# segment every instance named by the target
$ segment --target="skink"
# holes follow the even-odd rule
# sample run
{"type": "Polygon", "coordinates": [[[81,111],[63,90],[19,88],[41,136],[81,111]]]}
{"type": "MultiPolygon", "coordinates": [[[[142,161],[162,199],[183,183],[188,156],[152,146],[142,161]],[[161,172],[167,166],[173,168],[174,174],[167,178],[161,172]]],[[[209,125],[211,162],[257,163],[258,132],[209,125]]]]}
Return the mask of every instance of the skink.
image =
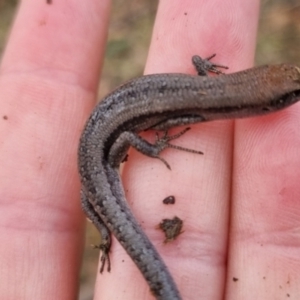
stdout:
{"type": "MultiPolygon", "coordinates": [[[[143,231],[127,205],[119,174],[119,165],[123,161],[130,146],[151,157],[160,159],[169,167],[168,163],[159,156],[160,152],[167,147],[173,147],[169,142],[173,138],[166,135],[155,143],[151,144],[140,137],[138,133],[147,129],[166,130],[172,127],[216,120],[241,118],[268,114],[289,106],[296,102],[300,99],[300,67],[287,64],[261,66],[230,74],[222,74],[213,77],[205,76],[195,76],[183,74],[158,74],[148,75],[132,80],[118,88],[107,96],[96,106],[86,124],[80,140],[79,151],[79,169],[82,186],[81,196],[83,208],[88,217],[95,225],[101,233],[102,237],[100,248],[102,252],[102,259],[101,273],[106,261],[110,271],[109,253],[111,245],[110,233],[114,234],[135,263],[148,283],[153,295],[158,299],[165,300],[176,300],[182,299],[178,290],[167,268],[153,245],[143,231]]],[[[204,75],[208,69],[220,73],[217,69],[219,66],[195,56],[193,60],[199,75],[204,75]]]]}

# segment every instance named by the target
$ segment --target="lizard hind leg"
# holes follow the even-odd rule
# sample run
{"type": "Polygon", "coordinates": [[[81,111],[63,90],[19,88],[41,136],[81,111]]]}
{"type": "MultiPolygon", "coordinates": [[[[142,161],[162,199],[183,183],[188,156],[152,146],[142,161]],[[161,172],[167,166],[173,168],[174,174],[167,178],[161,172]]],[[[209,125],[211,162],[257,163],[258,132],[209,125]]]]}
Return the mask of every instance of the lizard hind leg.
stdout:
{"type": "Polygon", "coordinates": [[[82,188],[81,193],[81,198],[82,208],[90,221],[92,222],[99,231],[101,235],[101,241],[99,245],[95,246],[95,248],[99,249],[101,252],[101,256],[100,260],[101,260],[100,272],[101,274],[104,270],[106,262],[107,262],[107,271],[110,272],[111,268],[109,254],[111,246],[111,237],[109,229],[107,227],[102,220],[99,215],[95,210],[93,206],[90,202],[87,195],[86,194],[82,188]]]}

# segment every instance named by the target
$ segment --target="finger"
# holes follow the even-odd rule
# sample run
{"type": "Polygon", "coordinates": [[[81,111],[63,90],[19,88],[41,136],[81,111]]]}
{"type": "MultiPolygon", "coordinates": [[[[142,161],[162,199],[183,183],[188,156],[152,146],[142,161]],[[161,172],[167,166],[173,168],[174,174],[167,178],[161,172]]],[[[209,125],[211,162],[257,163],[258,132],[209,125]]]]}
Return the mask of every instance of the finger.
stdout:
{"type": "MultiPolygon", "coordinates": [[[[160,253],[177,283],[183,299],[223,299],[226,272],[227,237],[231,178],[232,122],[217,122],[195,126],[179,139],[173,142],[181,146],[204,151],[203,156],[181,152],[169,149],[162,153],[163,158],[171,165],[171,172],[161,162],[131,151],[123,173],[124,182],[127,199],[137,219],[160,253]],[[154,228],[164,218],[170,218],[179,216],[183,221],[183,231],[173,243],[165,244],[163,234],[154,228]],[[177,201],[174,206],[164,206],[161,201],[168,195],[175,195],[177,201]]],[[[248,66],[253,61],[253,55],[257,22],[258,1],[200,1],[160,1],[145,73],[179,72],[196,74],[191,63],[192,55],[199,54],[205,57],[217,52],[216,63],[230,66],[230,72],[248,66]],[[248,35],[243,34],[247,30],[248,35]]],[[[98,298],[153,299],[144,279],[119,244],[114,240],[112,251],[112,274],[104,274],[97,282],[98,298]],[[117,289],[111,286],[112,281],[117,289]]],[[[142,135],[154,142],[154,133],[142,135]]],[[[178,129],[169,134],[179,133],[182,129],[178,129]]]]}
{"type": "Polygon", "coordinates": [[[78,276],[83,245],[84,219],[80,206],[79,193],[79,182],[77,168],[77,150],[79,138],[84,122],[96,98],[98,76],[101,64],[109,11],[109,1],[91,1],[53,0],[50,6],[46,1],[29,0],[21,2],[2,61],[0,75],[1,114],[0,133],[1,138],[0,149],[0,199],[1,203],[0,220],[0,236],[3,247],[0,247],[0,268],[2,272],[0,290],[1,299],[75,299],[77,293],[78,276]]]}
{"type": "Polygon", "coordinates": [[[299,231],[300,221],[300,203],[299,199],[300,189],[299,185],[300,167],[299,148],[300,144],[299,121],[300,105],[296,104],[286,110],[264,117],[238,121],[236,125],[234,167],[232,219],[229,260],[229,273],[227,293],[228,299],[259,299],[300,298],[300,260],[299,255],[300,235],[299,231]]]}

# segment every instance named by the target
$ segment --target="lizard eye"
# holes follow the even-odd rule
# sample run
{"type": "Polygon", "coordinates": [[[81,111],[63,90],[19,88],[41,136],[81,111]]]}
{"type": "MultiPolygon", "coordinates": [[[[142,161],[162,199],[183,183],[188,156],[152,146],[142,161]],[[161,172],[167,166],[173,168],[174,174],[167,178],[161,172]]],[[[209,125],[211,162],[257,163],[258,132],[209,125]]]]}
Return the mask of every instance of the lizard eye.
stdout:
{"type": "Polygon", "coordinates": [[[263,106],[262,111],[268,112],[273,110],[269,107],[264,107],[263,106]]]}

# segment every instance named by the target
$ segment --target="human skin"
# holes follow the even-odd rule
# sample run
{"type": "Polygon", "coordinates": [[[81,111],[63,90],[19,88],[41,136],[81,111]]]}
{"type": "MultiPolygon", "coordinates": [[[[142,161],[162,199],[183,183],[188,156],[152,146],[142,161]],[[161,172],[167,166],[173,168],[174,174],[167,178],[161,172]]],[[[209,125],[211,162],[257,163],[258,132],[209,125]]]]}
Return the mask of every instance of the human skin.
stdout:
{"type": "MultiPolygon", "coordinates": [[[[300,231],[300,185],[300,157],[299,104],[270,116],[234,121],[220,121],[197,125],[174,143],[203,151],[203,156],[167,149],[162,155],[172,167],[171,172],[160,162],[131,150],[123,171],[123,180],[128,201],[136,217],[161,254],[175,280],[184,299],[266,299],[292,296],[296,299],[300,297],[300,231]],[[162,233],[155,228],[162,218],[179,216],[184,222],[183,233],[172,243],[164,244],[162,233]],[[170,194],[176,195],[176,205],[164,206],[161,201],[170,194]]],[[[75,299],[78,292],[78,282],[84,238],[85,218],[81,210],[79,195],[80,186],[77,168],[77,150],[79,138],[85,122],[95,104],[109,18],[110,0],[73,1],[69,0],[54,1],[48,6],[45,1],[27,0],[22,2],[14,23],[0,67],[0,242],[0,296],[4,299],[75,299]]],[[[259,1],[189,0],[181,1],[165,0],[160,2],[146,66],[145,73],[179,72],[195,74],[190,58],[196,53],[204,57],[216,52],[215,62],[229,66],[232,72],[252,66],[253,62],[259,5],[259,1]]],[[[117,241],[113,239],[111,257],[112,273],[97,274],[95,299],[153,299],[145,280],[117,241]]],[[[154,132],[148,132],[142,136],[154,141],[154,132]]]]}

